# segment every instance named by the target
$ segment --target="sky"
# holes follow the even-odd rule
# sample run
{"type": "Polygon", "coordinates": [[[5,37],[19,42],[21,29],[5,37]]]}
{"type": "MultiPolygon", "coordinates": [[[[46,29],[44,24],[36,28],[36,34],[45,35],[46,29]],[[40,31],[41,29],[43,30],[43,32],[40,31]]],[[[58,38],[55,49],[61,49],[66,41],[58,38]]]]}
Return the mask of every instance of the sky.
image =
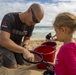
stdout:
{"type": "Polygon", "coordinates": [[[30,6],[32,3],[38,3],[42,5],[44,9],[44,16],[40,23],[36,25],[43,26],[48,26],[52,25],[55,18],[59,13],[64,12],[70,12],[76,15],[76,1],[74,0],[0,0],[0,25],[2,20],[2,19],[5,14],[11,12],[23,12],[27,10],[30,6]]]}

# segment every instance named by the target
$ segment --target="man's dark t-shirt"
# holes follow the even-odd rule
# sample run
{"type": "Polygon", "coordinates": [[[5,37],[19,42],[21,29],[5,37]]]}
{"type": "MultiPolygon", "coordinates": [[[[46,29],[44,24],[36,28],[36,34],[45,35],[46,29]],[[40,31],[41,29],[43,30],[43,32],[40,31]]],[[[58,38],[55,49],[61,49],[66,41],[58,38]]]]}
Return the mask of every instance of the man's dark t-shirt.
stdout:
{"type": "Polygon", "coordinates": [[[5,15],[2,21],[1,26],[1,30],[5,31],[10,33],[10,39],[14,41],[15,43],[20,44],[23,36],[24,36],[27,37],[25,36],[30,37],[32,34],[32,32],[34,28],[34,25],[28,26],[24,23],[22,23],[19,17],[19,13],[9,13],[5,15]]]}
{"type": "Polygon", "coordinates": [[[50,39],[52,36],[48,34],[47,36],[46,34],[46,39],[50,40],[50,39]]]}

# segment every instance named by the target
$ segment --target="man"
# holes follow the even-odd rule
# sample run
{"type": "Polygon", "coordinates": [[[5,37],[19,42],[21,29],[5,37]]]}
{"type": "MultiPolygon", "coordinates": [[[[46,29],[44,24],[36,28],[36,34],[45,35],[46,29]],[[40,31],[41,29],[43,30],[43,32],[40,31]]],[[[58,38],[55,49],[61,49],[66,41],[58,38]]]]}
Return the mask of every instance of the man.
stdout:
{"type": "Polygon", "coordinates": [[[48,33],[45,38],[46,38],[46,41],[56,41],[58,39],[53,37],[56,37],[56,35],[52,36],[52,34],[50,33],[48,33]]]}
{"type": "Polygon", "coordinates": [[[50,34],[52,33],[48,33],[46,36],[46,41],[52,41],[53,39],[52,35],[50,34]]]}
{"type": "Polygon", "coordinates": [[[36,23],[40,23],[40,22],[42,19],[44,15],[43,7],[39,4],[35,3],[33,4],[29,7],[27,11],[23,12],[13,13],[9,13],[5,15],[2,21],[1,26],[0,42],[0,52],[2,53],[3,61],[3,65],[9,68],[16,68],[17,66],[17,64],[22,64],[20,65],[24,64],[22,57],[23,54],[28,60],[29,60],[33,61],[34,59],[34,55],[28,51],[28,49],[24,46],[27,45],[28,45],[30,38],[32,34],[32,32],[36,23]],[[24,47],[20,46],[21,44],[21,42],[23,35],[25,40],[23,41],[24,47]]]}

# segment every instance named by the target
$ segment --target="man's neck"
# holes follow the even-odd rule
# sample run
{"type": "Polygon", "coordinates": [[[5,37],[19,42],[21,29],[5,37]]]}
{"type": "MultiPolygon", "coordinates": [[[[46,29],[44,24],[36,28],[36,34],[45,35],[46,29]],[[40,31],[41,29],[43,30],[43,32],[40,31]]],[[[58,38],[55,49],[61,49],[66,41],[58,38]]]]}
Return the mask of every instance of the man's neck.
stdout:
{"type": "Polygon", "coordinates": [[[23,24],[24,22],[25,24],[25,12],[23,13],[24,12],[20,13],[19,12],[19,17],[23,24]]]}

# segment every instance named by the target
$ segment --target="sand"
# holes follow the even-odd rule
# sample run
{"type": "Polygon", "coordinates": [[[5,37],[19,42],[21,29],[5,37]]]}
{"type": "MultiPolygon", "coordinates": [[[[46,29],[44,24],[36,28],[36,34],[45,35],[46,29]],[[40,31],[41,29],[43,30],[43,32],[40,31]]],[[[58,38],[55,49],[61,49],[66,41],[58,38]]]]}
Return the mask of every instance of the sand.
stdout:
{"type": "MultiPolygon", "coordinates": [[[[32,64],[34,65],[29,64],[29,65],[18,66],[18,68],[16,69],[9,69],[2,66],[1,68],[0,66],[0,75],[43,75],[43,72],[46,71],[42,69],[38,69],[36,65],[32,64]]],[[[28,45],[30,50],[32,50],[37,47],[39,46],[44,42],[46,41],[43,39],[32,39],[29,44],[30,45],[28,45]]],[[[62,42],[54,41],[57,43],[56,50],[56,55],[60,47],[63,43],[62,42]]],[[[75,40],[76,40],[76,39],[75,38],[75,40]]]]}

